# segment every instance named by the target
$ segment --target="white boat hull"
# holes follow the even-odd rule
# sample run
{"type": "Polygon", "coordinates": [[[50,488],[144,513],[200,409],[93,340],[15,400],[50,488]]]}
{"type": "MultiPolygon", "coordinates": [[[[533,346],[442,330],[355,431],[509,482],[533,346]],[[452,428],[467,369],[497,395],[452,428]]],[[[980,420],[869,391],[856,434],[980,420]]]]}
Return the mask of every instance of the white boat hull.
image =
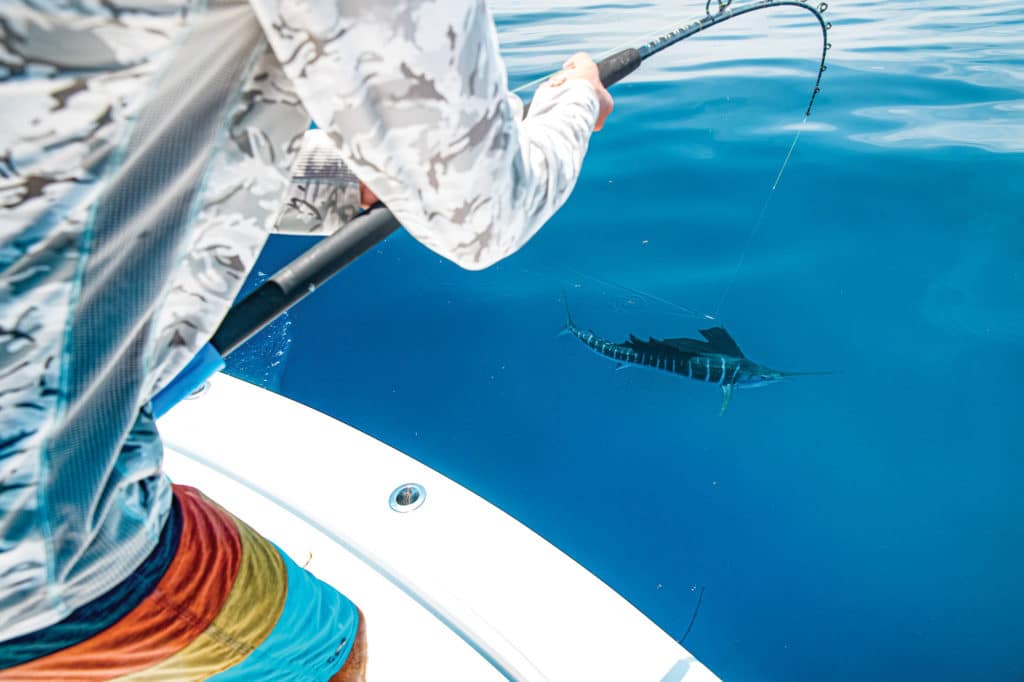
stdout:
{"type": "Polygon", "coordinates": [[[514,680],[667,682],[716,680],[712,673],[643,614],[572,559],[508,515],[452,481],[364,433],[302,405],[220,373],[201,397],[178,405],[158,423],[166,445],[166,469],[174,481],[196,486],[254,527],[321,578],[351,597],[366,614],[369,648],[368,680],[514,680]],[[419,484],[426,491],[420,507],[400,514],[388,504],[393,491],[407,482],[419,484]]]}

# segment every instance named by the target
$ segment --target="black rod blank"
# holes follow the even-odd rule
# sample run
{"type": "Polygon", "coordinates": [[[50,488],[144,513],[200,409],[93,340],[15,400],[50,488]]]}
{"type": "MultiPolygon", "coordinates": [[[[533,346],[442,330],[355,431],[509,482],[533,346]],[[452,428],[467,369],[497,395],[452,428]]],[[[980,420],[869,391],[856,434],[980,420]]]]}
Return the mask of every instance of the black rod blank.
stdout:
{"type": "MultiPolygon", "coordinates": [[[[401,227],[398,221],[385,205],[379,204],[370,210],[354,218],[334,233],[324,238],[269,279],[230,309],[211,340],[211,344],[223,357],[231,352],[293,305],[312,292],[361,255],[401,227]]],[[[637,50],[630,48],[603,59],[597,64],[602,83],[607,87],[617,82],[639,67],[642,60],[637,50]]]]}

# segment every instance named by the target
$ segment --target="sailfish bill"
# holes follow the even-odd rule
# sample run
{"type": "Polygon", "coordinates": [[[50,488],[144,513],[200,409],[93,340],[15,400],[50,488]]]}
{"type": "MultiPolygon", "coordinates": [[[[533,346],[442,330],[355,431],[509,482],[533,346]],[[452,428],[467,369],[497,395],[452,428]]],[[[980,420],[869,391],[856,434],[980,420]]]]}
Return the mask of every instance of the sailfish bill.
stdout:
{"type": "Polygon", "coordinates": [[[735,388],[754,387],[776,382],[789,377],[826,374],[831,372],[788,372],[771,369],[748,359],[724,327],[718,326],[700,330],[703,339],[683,338],[655,339],[649,336],[646,341],[632,334],[622,343],[611,342],[590,330],[583,330],[575,324],[566,305],[566,324],[562,334],[570,334],[593,351],[615,362],[618,369],[633,366],[645,367],[720,386],[722,393],[720,414],[724,414],[730,403],[735,388]]]}

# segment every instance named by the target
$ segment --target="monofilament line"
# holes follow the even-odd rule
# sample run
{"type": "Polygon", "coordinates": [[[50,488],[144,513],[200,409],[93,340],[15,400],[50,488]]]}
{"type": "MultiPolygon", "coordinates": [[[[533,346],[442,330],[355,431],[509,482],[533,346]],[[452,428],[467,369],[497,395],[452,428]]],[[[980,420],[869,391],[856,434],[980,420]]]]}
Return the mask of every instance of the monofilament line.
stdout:
{"type": "Polygon", "coordinates": [[[806,114],[798,127],[787,153],[781,165],[759,214],[752,228],[749,232],[732,275],[714,310],[713,317],[719,317],[721,310],[743,267],[747,253],[763,222],[765,215],[786,168],[791,158],[802,131],[808,119],[806,114]]]}
{"type": "Polygon", "coordinates": [[[705,590],[705,586],[701,586],[700,592],[693,612],[689,623],[684,634],[677,642],[681,645],[683,644],[690,633],[698,615],[700,607],[701,606],[705,590]]]}

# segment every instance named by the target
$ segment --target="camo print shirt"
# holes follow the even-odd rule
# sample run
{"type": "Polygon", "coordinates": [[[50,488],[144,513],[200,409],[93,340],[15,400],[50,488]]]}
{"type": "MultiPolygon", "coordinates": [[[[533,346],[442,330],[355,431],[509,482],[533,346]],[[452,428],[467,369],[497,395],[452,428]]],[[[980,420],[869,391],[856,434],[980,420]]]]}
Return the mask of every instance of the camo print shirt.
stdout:
{"type": "Polygon", "coordinates": [[[592,87],[579,81],[539,90],[528,118],[520,122],[521,103],[508,92],[492,17],[480,0],[137,0],[6,0],[0,4],[0,404],[0,641],[45,627],[122,581],[153,547],[170,505],[169,485],[161,472],[161,444],[147,403],[212,335],[275,223],[310,232],[333,229],[356,211],[353,180],[303,172],[290,184],[289,174],[311,118],[347,164],[426,246],[468,268],[482,268],[515,251],[566,200],[578,174],[599,106],[592,87]]]}

